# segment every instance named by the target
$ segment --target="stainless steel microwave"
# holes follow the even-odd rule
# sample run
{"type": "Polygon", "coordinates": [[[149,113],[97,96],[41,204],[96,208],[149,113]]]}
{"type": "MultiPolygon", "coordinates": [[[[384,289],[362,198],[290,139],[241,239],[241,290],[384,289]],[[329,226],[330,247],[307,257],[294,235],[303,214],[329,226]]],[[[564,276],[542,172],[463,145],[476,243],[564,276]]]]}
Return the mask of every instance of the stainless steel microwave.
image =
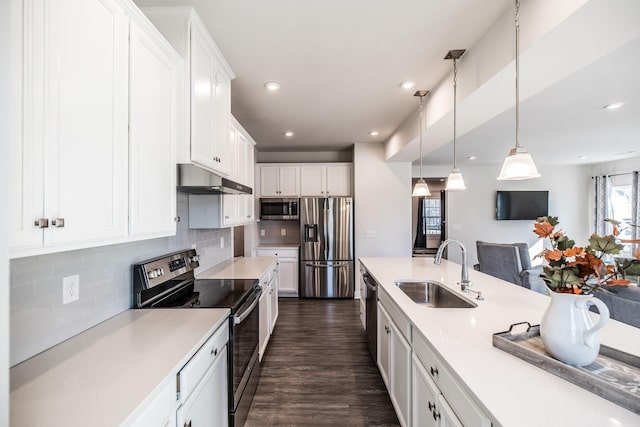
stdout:
{"type": "Polygon", "coordinates": [[[299,198],[260,198],[260,220],[299,220],[299,198]]]}

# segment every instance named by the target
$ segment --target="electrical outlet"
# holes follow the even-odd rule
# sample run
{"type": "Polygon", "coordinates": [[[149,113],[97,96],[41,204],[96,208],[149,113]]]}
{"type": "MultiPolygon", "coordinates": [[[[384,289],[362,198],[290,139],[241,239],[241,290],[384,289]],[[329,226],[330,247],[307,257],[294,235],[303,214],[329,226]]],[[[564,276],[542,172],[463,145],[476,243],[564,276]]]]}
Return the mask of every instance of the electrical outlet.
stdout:
{"type": "Polygon", "coordinates": [[[260,236],[264,237],[265,235],[266,234],[264,229],[261,229],[260,232],[260,236]]]}
{"type": "Polygon", "coordinates": [[[281,236],[286,236],[286,229],[281,229],[281,236]]]}
{"type": "Polygon", "coordinates": [[[221,249],[224,248],[224,237],[220,237],[220,247],[221,249]]]}
{"type": "Polygon", "coordinates": [[[62,294],[63,304],[67,304],[79,300],[79,275],[71,275],[63,278],[63,296],[62,294]]]}

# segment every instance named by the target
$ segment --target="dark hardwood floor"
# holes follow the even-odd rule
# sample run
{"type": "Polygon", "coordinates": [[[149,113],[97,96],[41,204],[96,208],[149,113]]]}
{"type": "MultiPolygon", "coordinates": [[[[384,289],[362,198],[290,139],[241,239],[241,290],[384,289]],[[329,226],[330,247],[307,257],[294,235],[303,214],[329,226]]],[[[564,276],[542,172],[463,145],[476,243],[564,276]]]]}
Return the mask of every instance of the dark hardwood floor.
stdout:
{"type": "Polygon", "coordinates": [[[359,316],[358,300],[313,300],[281,298],[279,302],[279,318],[262,362],[262,370],[256,393],[245,426],[249,427],[268,426],[398,426],[398,421],[377,367],[369,354],[359,316]]]}

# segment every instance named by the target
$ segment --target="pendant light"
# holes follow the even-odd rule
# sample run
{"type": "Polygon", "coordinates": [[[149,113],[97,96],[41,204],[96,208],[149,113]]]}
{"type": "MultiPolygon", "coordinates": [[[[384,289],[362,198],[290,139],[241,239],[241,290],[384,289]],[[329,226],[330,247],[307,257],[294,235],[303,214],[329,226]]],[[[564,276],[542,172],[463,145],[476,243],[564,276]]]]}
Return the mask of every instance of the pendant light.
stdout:
{"type": "Polygon", "coordinates": [[[456,165],[456,130],[457,108],[457,70],[456,61],[464,54],[466,50],[462,49],[450,50],[447,54],[444,59],[453,59],[453,93],[454,97],[453,112],[453,167],[447,179],[445,191],[458,191],[465,190],[466,188],[462,174],[456,165]]]}
{"type": "Polygon", "coordinates": [[[519,30],[519,15],[520,1],[516,0],[515,23],[516,46],[515,69],[515,89],[516,99],[515,103],[516,121],[516,142],[515,147],[511,149],[503,164],[498,180],[523,180],[540,177],[531,155],[519,143],[519,30]]]}
{"type": "Polygon", "coordinates": [[[414,92],[414,96],[420,97],[419,112],[419,133],[420,155],[420,178],[416,183],[413,189],[412,196],[423,197],[430,196],[431,194],[427,184],[423,178],[422,171],[423,156],[422,145],[423,123],[423,98],[430,92],[428,91],[421,90],[414,92]]]}

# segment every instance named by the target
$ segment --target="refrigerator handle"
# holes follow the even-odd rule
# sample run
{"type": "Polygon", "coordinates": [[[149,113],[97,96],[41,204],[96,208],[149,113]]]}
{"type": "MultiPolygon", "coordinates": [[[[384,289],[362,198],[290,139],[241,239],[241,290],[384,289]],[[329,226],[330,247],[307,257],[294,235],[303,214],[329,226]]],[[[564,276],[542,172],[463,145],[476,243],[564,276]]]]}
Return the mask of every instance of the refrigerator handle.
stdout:
{"type": "Polygon", "coordinates": [[[317,224],[305,224],[304,227],[304,241],[307,242],[318,242],[317,231],[317,224]]]}

